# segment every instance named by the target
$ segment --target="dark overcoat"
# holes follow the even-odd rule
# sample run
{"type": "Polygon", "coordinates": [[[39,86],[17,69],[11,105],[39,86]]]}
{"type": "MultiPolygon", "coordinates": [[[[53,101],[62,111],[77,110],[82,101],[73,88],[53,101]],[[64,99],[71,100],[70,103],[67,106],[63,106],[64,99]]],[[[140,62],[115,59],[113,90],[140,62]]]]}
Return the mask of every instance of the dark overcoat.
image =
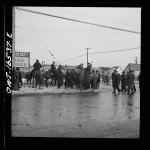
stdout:
{"type": "Polygon", "coordinates": [[[129,89],[133,89],[134,87],[134,74],[133,76],[132,72],[130,72],[127,74],[126,83],[129,89]]]}

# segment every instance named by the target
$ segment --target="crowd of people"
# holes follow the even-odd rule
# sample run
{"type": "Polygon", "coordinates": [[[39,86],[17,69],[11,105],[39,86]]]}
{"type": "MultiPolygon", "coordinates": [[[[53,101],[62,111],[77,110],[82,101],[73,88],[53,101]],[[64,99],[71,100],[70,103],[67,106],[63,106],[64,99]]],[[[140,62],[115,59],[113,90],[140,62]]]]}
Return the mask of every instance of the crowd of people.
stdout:
{"type": "MultiPolygon", "coordinates": [[[[135,83],[135,77],[134,70],[130,70],[126,73],[128,74],[125,74],[124,70],[121,75],[118,73],[117,72],[115,69],[114,72],[112,74],[112,81],[113,93],[115,94],[117,89],[118,93],[123,92],[127,92],[128,95],[132,94],[133,95],[136,90],[135,83]]],[[[140,73],[138,77],[139,85],[139,89],[140,87],[140,73]]]]}
{"type": "MultiPolygon", "coordinates": [[[[59,89],[62,86],[64,86],[65,90],[67,88],[75,88],[80,89],[80,91],[89,89],[90,88],[91,88],[93,92],[94,90],[99,88],[101,79],[103,84],[109,85],[110,81],[110,79],[108,75],[101,75],[98,70],[92,70],[92,65],[89,63],[88,62],[87,68],[84,68],[82,63],[74,69],[67,69],[65,70],[60,64],[56,70],[55,62],[53,62],[51,66],[51,76],[55,74],[57,69],[57,83],[55,83],[59,89]],[[63,68],[65,71],[65,73],[63,73],[63,68]]],[[[118,70],[114,70],[111,77],[112,81],[113,93],[115,94],[117,89],[118,93],[126,91],[129,96],[129,94],[133,94],[136,90],[134,80],[135,82],[135,77],[134,72],[133,70],[129,70],[126,75],[125,72],[122,72],[121,76],[117,71],[118,70]]],[[[12,90],[20,90],[18,89],[22,87],[22,75],[20,70],[18,66],[17,68],[13,68],[12,73],[12,90]]],[[[37,59],[33,66],[34,68],[31,72],[38,70],[39,70],[43,67],[37,59]]],[[[30,85],[31,83],[31,75],[29,80],[29,78],[29,77],[30,73],[29,72],[26,74],[27,84],[30,79],[30,85]]],[[[137,80],[139,81],[139,89],[140,87],[140,73],[137,80]]],[[[44,70],[42,70],[43,74],[44,76],[44,70]]],[[[43,76],[41,75],[41,77],[45,77],[43,76]]]]}

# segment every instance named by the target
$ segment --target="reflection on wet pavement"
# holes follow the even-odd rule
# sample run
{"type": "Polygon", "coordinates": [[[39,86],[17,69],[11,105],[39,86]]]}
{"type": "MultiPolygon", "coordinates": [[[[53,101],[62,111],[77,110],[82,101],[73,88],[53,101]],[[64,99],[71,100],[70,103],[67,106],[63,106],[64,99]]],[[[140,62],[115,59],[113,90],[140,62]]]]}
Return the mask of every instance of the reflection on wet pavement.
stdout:
{"type": "Polygon", "coordinates": [[[59,125],[63,125],[76,124],[80,127],[82,127],[81,123],[90,120],[95,120],[100,123],[104,123],[106,122],[112,124],[115,122],[127,120],[131,119],[135,120],[140,118],[140,92],[138,91],[133,95],[128,95],[124,93],[114,95],[110,92],[104,93],[95,93],[61,94],[45,95],[17,97],[17,96],[12,97],[12,126],[22,126],[38,128],[50,127],[59,125]]]}

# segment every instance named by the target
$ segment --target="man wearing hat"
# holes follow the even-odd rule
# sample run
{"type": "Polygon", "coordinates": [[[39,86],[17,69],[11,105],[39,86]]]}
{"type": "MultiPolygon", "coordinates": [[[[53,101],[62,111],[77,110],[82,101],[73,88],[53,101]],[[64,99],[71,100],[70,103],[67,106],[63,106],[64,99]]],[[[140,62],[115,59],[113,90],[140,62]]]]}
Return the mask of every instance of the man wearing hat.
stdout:
{"type": "Polygon", "coordinates": [[[38,59],[36,59],[36,61],[33,65],[34,68],[33,71],[38,70],[40,70],[41,66],[42,68],[41,62],[40,64],[38,59]]]}
{"type": "Polygon", "coordinates": [[[56,69],[54,60],[51,66],[51,72],[55,73],[54,72],[55,68],[56,69]]]}
{"type": "Polygon", "coordinates": [[[80,87],[80,91],[84,90],[83,89],[83,85],[84,77],[84,70],[83,63],[82,63],[78,66],[80,66],[79,69],[79,77],[80,87]]]}
{"type": "Polygon", "coordinates": [[[114,70],[113,74],[112,72],[112,86],[114,90],[113,92],[115,95],[116,92],[116,88],[119,93],[122,91],[119,89],[119,79],[117,74],[117,70],[114,70]]]}
{"type": "Polygon", "coordinates": [[[122,93],[124,91],[126,91],[126,76],[124,71],[123,70],[121,77],[121,89],[122,93]]]}
{"type": "Polygon", "coordinates": [[[127,75],[126,82],[126,83],[128,87],[127,91],[128,89],[128,95],[130,95],[130,91],[133,96],[134,83],[134,76],[131,70],[130,69],[127,75]]]}

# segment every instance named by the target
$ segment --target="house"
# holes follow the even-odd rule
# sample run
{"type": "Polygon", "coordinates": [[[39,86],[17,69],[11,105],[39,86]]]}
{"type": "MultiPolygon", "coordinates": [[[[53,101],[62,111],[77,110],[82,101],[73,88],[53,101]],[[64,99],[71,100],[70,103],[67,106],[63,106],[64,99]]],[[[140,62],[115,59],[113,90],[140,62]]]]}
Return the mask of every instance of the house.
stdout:
{"type": "Polygon", "coordinates": [[[135,76],[137,78],[140,72],[141,68],[139,67],[142,65],[139,64],[131,63],[130,62],[124,70],[126,74],[129,70],[134,70],[135,76]]]}

